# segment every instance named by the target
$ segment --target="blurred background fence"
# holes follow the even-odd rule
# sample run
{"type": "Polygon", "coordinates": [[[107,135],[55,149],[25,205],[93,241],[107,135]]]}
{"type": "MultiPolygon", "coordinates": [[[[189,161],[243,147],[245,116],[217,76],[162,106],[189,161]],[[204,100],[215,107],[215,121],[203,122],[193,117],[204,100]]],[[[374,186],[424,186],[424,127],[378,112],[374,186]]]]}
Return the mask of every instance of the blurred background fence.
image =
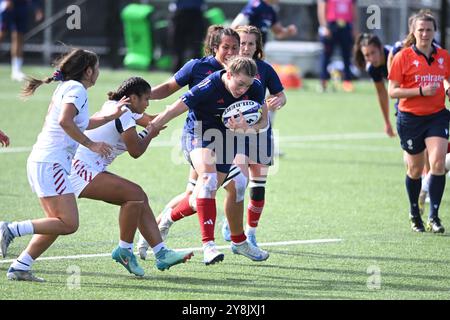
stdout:
{"type": "MultiPolygon", "coordinates": [[[[152,67],[158,67],[157,63],[159,58],[163,57],[167,52],[167,30],[170,0],[133,1],[117,0],[43,0],[45,15],[45,20],[39,24],[33,24],[33,28],[26,34],[25,54],[27,63],[41,63],[48,64],[54,56],[64,49],[61,44],[91,48],[102,56],[102,64],[115,68],[123,66],[123,59],[126,51],[122,21],[119,14],[127,4],[134,3],[146,3],[154,7],[154,11],[149,16],[153,37],[153,43],[154,57],[152,67]],[[80,29],[68,29],[67,20],[70,16],[66,9],[74,4],[80,8],[80,29]]],[[[358,0],[360,30],[373,32],[379,36],[384,43],[391,44],[405,36],[407,32],[407,18],[413,12],[423,8],[430,8],[436,16],[441,26],[444,19],[447,25],[446,32],[439,31],[438,39],[442,43],[450,43],[449,21],[450,13],[449,0],[358,0]],[[381,9],[381,29],[368,30],[366,22],[370,14],[366,9],[373,4],[381,9]],[[447,38],[440,38],[442,33],[447,38]]],[[[317,29],[318,25],[316,10],[316,0],[282,0],[278,7],[279,19],[285,25],[293,23],[298,27],[299,31],[296,37],[289,39],[289,43],[296,42],[301,46],[302,42],[318,43],[317,29]]],[[[205,0],[208,8],[219,8],[223,13],[227,22],[231,22],[248,0],[205,0]]],[[[9,63],[9,52],[10,44],[8,39],[0,44],[0,62],[9,63]]]]}

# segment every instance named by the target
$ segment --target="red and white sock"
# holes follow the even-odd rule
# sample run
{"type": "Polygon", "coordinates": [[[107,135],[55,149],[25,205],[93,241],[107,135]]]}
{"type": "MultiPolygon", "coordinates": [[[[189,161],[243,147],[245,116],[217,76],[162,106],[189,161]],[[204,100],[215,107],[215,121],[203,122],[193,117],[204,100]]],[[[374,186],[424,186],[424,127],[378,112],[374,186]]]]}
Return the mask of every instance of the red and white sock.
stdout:
{"type": "Polygon", "coordinates": [[[186,196],[186,197],[182,199],[180,203],[173,209],[170,216],[173,222],[177,221],[183,218],[194,214],[196,211],[193,210],[189,203],[189,197],[191,196],[186,196]]]}
{"type": "Polygon", "coordinates": [[[247,223],[249,226],[254,228],[258,226],[258,223],[264,207],[264,200],[258,201],[254,200],[250,200],[250,202],[247,209],[247,223]]]}
{"type": "Polygon", "coordinates": [[[245,234],[243,233],[240,235],[236,235],[238,236],[232,235],[231,234],[231,239],[232,243],[236,244],[237,245],[243,244],[245,242],[247,238],[245,234]]]}
{"type": "Polygon", "coordinates": [[[202,242],[205,243],[209,241],[214,241],[214,230],[217,211],[216,213],[216,200],[209,198],[197,198],[196,200],[198,216],[201,232],[202,238],[202,242]]]}

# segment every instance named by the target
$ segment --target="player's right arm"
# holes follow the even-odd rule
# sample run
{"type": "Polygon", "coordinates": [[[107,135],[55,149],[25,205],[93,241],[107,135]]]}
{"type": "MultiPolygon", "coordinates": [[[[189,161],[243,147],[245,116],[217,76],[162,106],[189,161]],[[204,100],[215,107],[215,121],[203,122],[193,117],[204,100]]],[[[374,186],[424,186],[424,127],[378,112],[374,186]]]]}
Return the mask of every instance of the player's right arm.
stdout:
{"type": "Polygon", "coordinates": [[[148,146],[153,138],[159,134],[160,130],[156,130],[154,126],[150,123],[148,123],[144,131],[138,134],[136,130],[136,127],[132,127],[128,129],[121,134],[124,142],[127,148],[128,153],[134,158],[138,158],[147,150],[148,146]],[[141,134],[142,138],[139,137],[141,134]]]}
{"type": "Polygon", "coordinates": [[[100,142],[94,142],[87,137],[78,127],[75,123],[74,119],[77,114],[78,110],[73,103],[64,103],[62,107],[61,113],[59,117],[58,122],[62,129],[74,140],[87,148],[92,151],[100,154],[103,156],[107,156],[112,152],[112,147],[106,143],[100,142]]]}
{"type": "Polygon", "coordinates": [[[384,81],[379,81],[374,83],[377,93],[377,95],[382,114],[385,124],[385,133],[390,137],[394,137],[395,135],[389,117],[389,100],[388,93],[386,89],[384,81]]]}

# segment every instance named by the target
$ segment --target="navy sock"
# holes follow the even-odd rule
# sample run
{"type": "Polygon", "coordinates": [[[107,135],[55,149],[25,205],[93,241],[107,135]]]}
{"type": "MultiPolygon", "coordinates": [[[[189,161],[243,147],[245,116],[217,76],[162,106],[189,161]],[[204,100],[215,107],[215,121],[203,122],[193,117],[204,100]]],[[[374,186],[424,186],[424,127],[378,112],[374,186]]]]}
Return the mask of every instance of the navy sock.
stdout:
{"type": "Polygon", "coordinates": [[[418,200],[421,188],[421,184],[422,184],[421,178],[417,179],[413,179],[411,178],[407,175],[405,180],[406,188],[408,195],[410,203],[410,215],[416,217],[420,215],[419,211],[418,200]]]}
{"type": "Polygon", "coordinates": [[[430,175],[429,184],[430,207],[429,220],[434,219],[432,218],[438,217],[438,212],[441,201],[445,187],[446,179],[445,173],[444,175],[430,175]]]}

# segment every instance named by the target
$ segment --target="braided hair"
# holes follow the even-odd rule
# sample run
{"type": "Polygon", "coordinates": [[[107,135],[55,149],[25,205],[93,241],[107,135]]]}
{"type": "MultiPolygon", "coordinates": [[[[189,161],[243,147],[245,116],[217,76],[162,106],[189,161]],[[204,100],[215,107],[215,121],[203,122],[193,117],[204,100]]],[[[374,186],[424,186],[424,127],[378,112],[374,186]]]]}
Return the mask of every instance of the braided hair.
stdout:
{"type": "Polygon", "coordinates": [[[118,101],[124,96],[128,97],[133,94],[137,95],[139,97],[146,93],[151,92],[151,86],[147,81],[140,77],[130,77],[123,82],[116,91],[112,92],[108,92],[107,96],[109,100],[114,100],[118,101]]]}

